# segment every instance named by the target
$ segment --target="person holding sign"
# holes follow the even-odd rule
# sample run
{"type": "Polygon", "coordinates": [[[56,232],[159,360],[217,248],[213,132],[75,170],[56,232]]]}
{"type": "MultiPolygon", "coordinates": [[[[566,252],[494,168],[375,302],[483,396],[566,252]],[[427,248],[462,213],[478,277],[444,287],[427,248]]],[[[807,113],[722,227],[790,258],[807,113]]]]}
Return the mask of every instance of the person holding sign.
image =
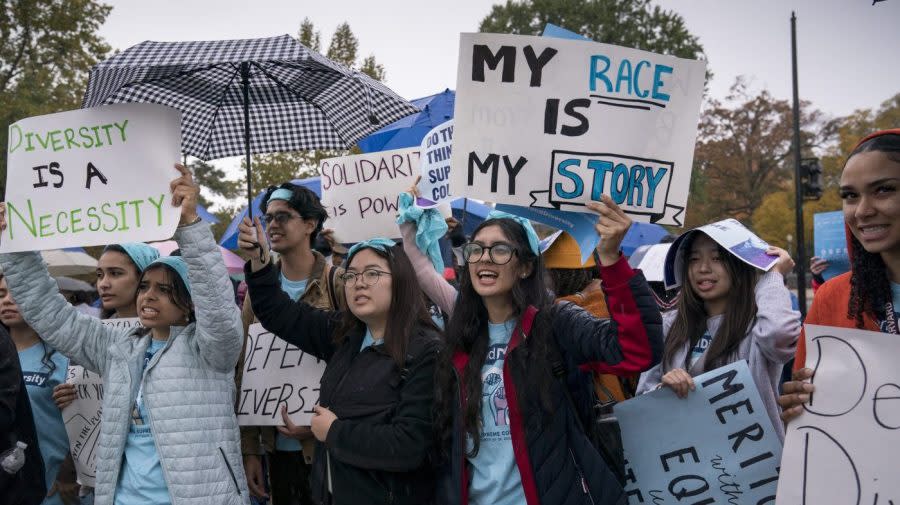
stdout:
{"type": "MultiPolygon", "coordinates": [[[[579,365],[594,364],[604,373],[620,373],[624,370],[645,369],[654,364],[650,341],[659,341],[660,316],[643,276],[631,269],[620,252],[620,244],[632,222],[606,194],[601,201],[587,204],[600,215],[595,229],[603,238],[598,252],[605,295],[613,312],[610,318],[599,318],[571,303],[553,304],[535,230],[527,219],[496,211],[489,214],[462,251],[468,267],[461,273],[459,294],[432,269],[422,265],[416,269],[426,294],[451,316],[447,331],[447,347],[438,362],[436,380],[438,385],[436,426],[444,453],[436,502],[444,504],[619,504],[625,499],[620,482],[578,424],[577,415],[560,379],[579,365]]],[[[427,261],[414,247],[415,224],[401,224],[406,249],[427,261]]]]}
{"type": "MultiPolygon", "coordinates": [[[[317,441],[312,471],[312,498],[317,502],[337,505],[374,504],[430,504],[434,490],[434,478],[428,458],[433,446],[431,414],[434,396],[434,366],[440,340],[438,330],[431,319],[411,264],[400,246],[388,239],[379,238],[360,242],[348,251],[347,269],[342,275],[347,311],[325,311],[302,301],[297,303],[282,289],[278,271],[270,260],[259,219],[253,228],[242,226],[237,244],[251,256],[245,270],[253,310],[264,328],[327,363],[320,385],[320,402],[312,421],[312,431],[317,441]]],[[[293,424],[286,418],[288,430],[293,424]]]]}
{"type": "MultiPolygon", "coordinates": [[[[267,189],[259,208],[267,224],[265,236],[271,244],[271,249],[280,255],[276,264],[281,289],[292,298],[325,310],[338,309],[338,295],[344,290],[339,278],[343,270],[326,264],[326,258],[312,248],[328,214],[315,193],[306,188],[288,182],[267,189]]],[[[241,444],[250,493],[258,498],[267,497],[262,465],[262,455],[268,456],[271,489],[273,502],[301,505],[311,504],[308,461],[312,461],[313,437],[309,426],[273,427],[241,426],[241,444]]],[[[242,320],[246,336],[251,324],[257,322],[249,295],[243,301],[242,320]]],[[[246,357],[243,352],[236,371],[236,381],[241,383],[246,357]]],[[[252,232],[252,225],[248,217],[239,227],[246,232],[252,232]]],[[[285,410],[282,415],[286,423],[290,421],[285,410]]]]}
{"type": "MultiPolygon", "coordinates": [[[[826,281],[818,290],[806,318],[807,324],[879,331],[885,333],[900,334],[897,323],[900,311],[900,128],[876,132],[863,138],[849,156],[841,174],[840,187],[850,260],[851,271],[826,281]]],[[[801,338],[797,350],[792,381],[785,382],[779,402],[784,410],[782,417],[786,422],[799,415],[815,387],[807,381],[813,377],[813,370],[806,367],[805,338],[801,338]]]]}
{"type": "MultiPolygon", "coordinates": [[[[239,435],[233,404],[235,390],[233,372],[242,344],[239,314],[231,299],[232,291],[220,253],[207,224],[202,223],[196,212],[199,189],[188,170],[181,165],[175,165],[181,176],[171,182],[172,204],[181,208],[180,224],[174,236],[184,256],[159,258],[143,271],[137,290],[137,308],[142,326],[125,330],[104,325],[100,320],[79,312],[60,296],[39,255],[34,252],[0,254],[0,262],[26,321],[55,349],[103,377],[104,396],[96,461],[95,505],[146,503],[180,505],[248,504],[249,498],[240,458],[239,435]]],[[[6,226],[5,205],[0,210],[0,231],[6,226]]]]}
{"type": "Polygon", "coordinates": [[[787,251],[770,246],[765,253],[778,259],[766,274],[760,275],[760,270],[750,265],[702,231],[690,230],[668,253],[667,262],[681,262],[677,282],[682,288],[675,310],[663,314],[663,325],[666,338],[662,363],[642,375],[638,388],[639,395],[659,387],[669,387],[682,399],[695,389],[693,377],[739,360],[748,361],[752,375],[781,441],[785,437],[776,400],[782,368],[793,356],[801,324],[799,312],[791,309],[790,294],[782,279],[795,266],[787,251]]]}
{"type": "Polygon", "coordinates": [[[62,416],[53,399],[54,387],[65,382],[68,359],[58,353],[43,340],[33,328],[26,323],[17,304],[10,294],[6,277],[0,272],[0,323],[9,330],[10,336],[16,347],[35,422],[40,428],[37,432],[41,456],[44,462],[47,497],[42,503],[46,505],[72,505],[78,502],[78,486],[75,480],[74,467],[69,456],[69,442],[62,416]],[[62,464],[69,457],[67,464],[62,464]]]}

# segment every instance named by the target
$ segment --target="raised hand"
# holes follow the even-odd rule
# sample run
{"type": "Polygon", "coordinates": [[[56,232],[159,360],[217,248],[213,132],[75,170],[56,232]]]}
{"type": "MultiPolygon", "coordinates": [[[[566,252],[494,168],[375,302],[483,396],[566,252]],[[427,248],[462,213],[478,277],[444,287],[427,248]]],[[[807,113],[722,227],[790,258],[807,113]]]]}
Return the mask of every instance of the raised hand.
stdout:
{"type": "Polygon", "coordinates": [[[239,233],[237,242],[238,247],[248,253],[251,259],[251,268],[254,272],[260,269],[268,263],[269,255],[269,245],[259,217],[254,218],[252,222],[249,217],[244,217],[243,221],[238,226],[239,233]]]}
{"type": "Polygon", "coordinates": [[[198,220],[197,206],[200,190],[199,186],[195,182],[189,169],[177,162],[174,166],[182,175],[170,182],[170,189],[173,197],[172,202],[173,206],[177,206],[181,207],[181,214],[180,225],[192,224],[198,220]]]}
{"type": "Polygon", "coordinates": [[[778,256],[778,260],[773,267],[773,270],[778,272],[785,276],[789,274],[793,270],[795,263],[788,252],[781,248],[771,246],[767,249],[766,253],[771,256],[778,256]]]}
{"type": "Polygon", "coordinates": [[[586,203],[586,207],[600,215],[595,228],[601,239],[597,249],[601,264],[605,266],[611,266],[619,260],[621,244],[632,223],[631,218],[622,211],[609,195],[603,194],[600,202],[593,201],[586,203]]]}

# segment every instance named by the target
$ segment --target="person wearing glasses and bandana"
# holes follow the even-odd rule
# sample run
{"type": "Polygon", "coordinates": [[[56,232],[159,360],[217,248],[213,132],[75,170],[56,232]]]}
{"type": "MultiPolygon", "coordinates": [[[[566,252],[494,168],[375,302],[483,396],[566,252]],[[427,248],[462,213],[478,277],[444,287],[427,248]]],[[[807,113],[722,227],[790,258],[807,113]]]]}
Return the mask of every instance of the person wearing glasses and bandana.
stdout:
{"type": "MultiPolygon", "coordinates": [[[[337,308],[343,290],[340,274],[343,270],[329,265],[323,255],[312,248],[320,234],[327,212],[316,195],[306,188],[287,183],[267,188],[260,206],[261,220],[266,223],[265,236],[261,231],[253,243],[266,243],[266,237],[279,258],[274,267],[280,289],[294,301],[300,301],[320,309],[333,310],[337,308]]],[[[312,460],[314,448],[312,432],[308,426],[295,426],[282,408],[285,426],[273,427],[246,426],[241,428],[242,449],[249,488],[255,498],[272,498],[274,505],[308,505],[312,503],[309,485],[309,464],[312,460]],[[266,483],[262,467],[262,458],[265,454],[268,458],[270,496],[266,491],[266,483]]],[[[244,299],[242,314],[246,344],[249,326],[257,321],[249,295],[244,299]]],[[[249,217],[239,227],[241,232],[252,235],[255,231],[249,217]]],[[[240,384],[244,363],[243,352],[236,369],[236,381],[240,384]]],[[[262,250],[257,248],[248,252],[258,257],[262,250]]]]}
{"type": "MultiPolygon", "coordinates": [[[[598,247],[603,290],[610,308],[610,318],[599,318],[570,302],[553,303],[536,234],[529,220],[498,211],[491,212],[462,249],[467,268],[460,277],[459,293],[423,261],[418,229],[428,217],[409,218],[400,225],[405,247],[414,263],[424,292],[450,315],[445,349],[436,365],[436,424],[443,460],[438,475],[436,503],[451,505],[551,505],[555,504],[612,505],[626,502],[622,485],[580,427],[575,408],[561,379],[576,367],[593,363],[601,373],[619,373],[623,370],[644,369],[658,363],[661,338],[661,317],[642,273],[631,270],[619,247],[632,221],[606,194],[601,201],[588,203],[588,208],[600,214],[595,230],[602,238],[598,247]]],[[[401,196],[402,203],[413,199],[401,196]]]]}
{"type": "Polygon", "coordinates": [[[434,495],[434,477],[428,457],[433,448],[432,409],[434,398],[434,368],[440,341],[439,333],[428,312],[412,266],[402,248],[389,239],[374,239],[358,243],[348,252],[346,271],[341,274],[347,309],[339,311],[324,310],[302,301],[295,303],[281,288],[278,269],[269,261],[266,243],[255,239],[262,234],[260,222],[254,228],[242,227],[237,244],[251,255],[245,270],[253,310],[263,327],[327,363],[320,385],[320,397],[311,428],[317,441],[311,474],[312,498],[319,504],[428,504],[434,495]]]}

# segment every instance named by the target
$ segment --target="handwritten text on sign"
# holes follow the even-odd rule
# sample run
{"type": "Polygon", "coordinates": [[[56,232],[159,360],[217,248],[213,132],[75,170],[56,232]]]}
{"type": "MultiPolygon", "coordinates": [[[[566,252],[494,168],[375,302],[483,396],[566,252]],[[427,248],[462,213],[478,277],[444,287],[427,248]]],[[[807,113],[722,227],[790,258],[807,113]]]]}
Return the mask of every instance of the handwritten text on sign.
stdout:
{"type": "Polygon", "coordinates": [[[685,399],[678,398],[670,389],[664,388],[618,404],[614,409],[620,423],[628,467],[626,489],[629,505],[652,503],[656,505],[679,504],[707,505],[732,503],[761,505],[774,503],[781,455],[781,445],[746,363],[742,360],[693,378],[697,388],[685,399]]]}
{"type": "Polygon", "coordinates": [[[806,325],[806,366],[814,370],[813,383],[816,389],[801,415],[790,422],[787,428],[782,467],[782,477],[778,490],[778,504],[792,505],[845,504],[887,505],[900,503],[900,482],[897,478],[898,456],[900,452],[900,369],[896,366],[900,353],[900,341],[895,334],[851,329],[806,325]]]}
{"type": "Polygon", "coordinates": [[[499,203],[585,212],[584,204],[608,193],[627,213],[664,224],[681,225],[689,187],[697,125],[705,77],[705,63],[594,42],[540,37],[488,34],[462,34],[460,46],[450,192],[499,203]]]}
{"type": "MultiPolygon", "coordinates": [[[[103,395],[103,381],[99,374],[86,370],[80,366],[73,365],[68,367],[66,383],[75,384],[76,399],[62,411],[64,421],[79,481],[82,485],[94,487],[96,474],[95,455],[100,429],[103,395]]],[[[138,317],[103,320],[105,325],[125,330],[140,325],[138,317]]]]}
{"type": "Polygon", "coordinates": [[[420,196],[415,203],[419,206],[425,208],[429,208],[452,199],[450,192],[450,165],[452,149],[453,131],[453,119],[437,126],[427,133],[421,144],[420,174],[422,178],[418,186],[420,196]]]}
{"type": "Polygon", "coordinates": [[[289,416],[294,423],[300,425],[309,425],[319,396],[319,386],[325,363],[297,348],[264,329],[260,323],[250,325],[245,356],[237,413],[239,424],[246,426],[261,426],[284,425],[280,409],[282,404],[286,405],[289,416]]]}
{"type": "Polygon", "coordinates": [[[170,204],[169,182],[179,175],[172,165],[180,159],[180,115],[176,109],[152,104],[119,104],[27,118],[9,126],[7,185],[7,228],[0,242],[0,251],[11,252],[170,238],[179,222],[179,210],[170,204]]]}
{"type": "Polygon", "coordinates": [[[403,149],[325,159],[320,163],[319,170],[321,177],[322,202],[330,214],[325,226],[334,230],[338,242],[356,242],[377,237],[399,237],[399,230],[395,221],[398,210],[398,195],[412,186],[419,172],[419,148],[403,149]]]}

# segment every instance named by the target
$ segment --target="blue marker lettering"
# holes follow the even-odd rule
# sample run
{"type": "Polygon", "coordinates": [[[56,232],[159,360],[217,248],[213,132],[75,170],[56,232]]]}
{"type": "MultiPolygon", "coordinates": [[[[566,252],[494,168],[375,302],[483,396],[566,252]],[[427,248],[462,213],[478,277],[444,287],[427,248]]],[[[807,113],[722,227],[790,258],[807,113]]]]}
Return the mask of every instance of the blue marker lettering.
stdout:
{"type": "Polygon", "coordinates": [[[641,60],[635,67],[634,72],[634,79],[633,77],[634,85],[635,95],[641,98],[645,98],[649,95],[649,91],[645,89],[643,90],[639,87],[640,81],[640,75],[641,69],[643,65],[650,66],[649,62],[645,60],[641,60]]]}
{"type": "Polygon", "coordinates": [[[655,100],[669,101],[671,95],[660,92],[660,89],[664,84],[660,75],[664,73],[672,74],[673,70],[672,67],[661,65],[656,65],[654,72],[652,98],[655,100]]]}
{"type": "Polygon", "coordinates": [[[601,79],[605,84],[608,92],[612,92],[613,87],[611,82],[605,74],[609,69],[611,64],[608,57],[601,55],[591,55],[590,90],[593,92],[597,91],[596,88],[596,83],[597,79],[601,79]],[[597,63],[602,61],[604,65],[602,69],[597,69],[597,63]]]}
{"type": "Polygon", "coordinates": [[[587,165],[589,169],[595,170],[594,176],[591,199],[595,201],[599,201],[602,194],[605,181],[606,172],[609,172],[613,170],[613,163],[605,160],[590,160],[587,165]]]}
{"type": "Polygon", "coordinates": [[[562,183],[557,183],[554,185],[554,189],[557,196],[563,199],[572,199],[580,197],[583,192],[583,183],[580,177],[575,173],[566,168],[570,166],[580,166],[580,160],[574,159],[567,159],[560,162],[557,167],[557,172],[561,175],[573,181],[575,185],[574,190],[570,192],[564,191],[562,183]]]}
{"type": "Polygon", "coordinates": [[[647,201],[647,207],[651,209],[654,205],[654,199],[657,186],[661,182],[668,170],[669,169],[660,167],[654,175],[652,167],[646,167],[647,175],[648,194],[647,201]]]}

